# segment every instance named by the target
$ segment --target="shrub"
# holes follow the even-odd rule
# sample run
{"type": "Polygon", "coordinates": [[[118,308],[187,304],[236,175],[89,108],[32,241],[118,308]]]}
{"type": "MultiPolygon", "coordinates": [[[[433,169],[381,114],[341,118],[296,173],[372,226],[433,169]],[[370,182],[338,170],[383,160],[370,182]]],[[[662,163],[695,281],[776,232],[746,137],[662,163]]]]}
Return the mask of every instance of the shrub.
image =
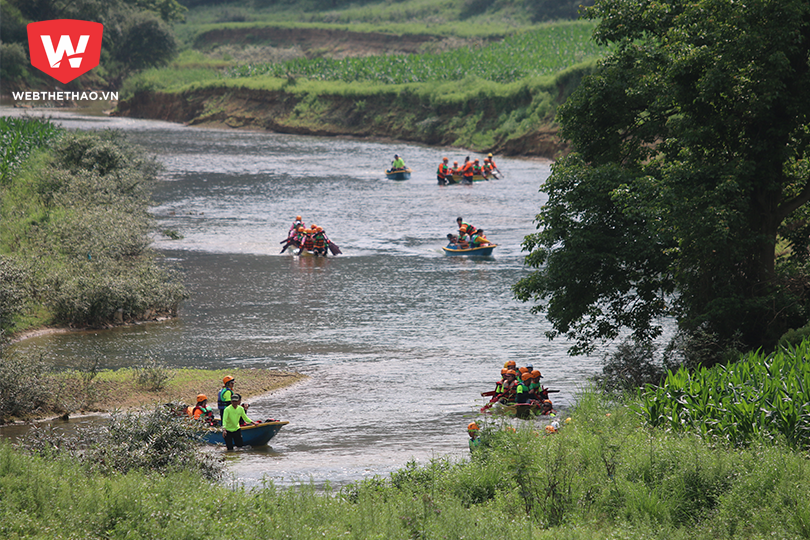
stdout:
{"type": "Polygon", "coordinates": [[[46,406],[50,392],[44,376],[46,371],[46,364],[40,356],[10,352],[7,346],[0,345],[0,424],[14,418],[26,418],[33,415],[41,408],[46,406]]]}
{"type": "Polygon", "coordinates": [[[136,384],[150,391],[158,392],[164,389],[176,373],[172,370],[150,358],[142,365],[134,368],[133,372],[136,384]]]}
{"type": "Polygon", "coordinates": [[[135,470],[165,474],[172,472],[191,471],[210,479],[219,479],[222,474],[222,466],[211,454],[197,451],[204,444],[200,435],[201,423],[188,419],[178,418],[172,410],[163,406],[159,406],[149,413],[113,413],[109,423],[103,426],[80,427],[72,434],[50,428],[33,428],[16,443],[18,448],[32,454],[45,455],[59,455],[79,460],[92,470],[104,475],[123,474],[135,470]]]}

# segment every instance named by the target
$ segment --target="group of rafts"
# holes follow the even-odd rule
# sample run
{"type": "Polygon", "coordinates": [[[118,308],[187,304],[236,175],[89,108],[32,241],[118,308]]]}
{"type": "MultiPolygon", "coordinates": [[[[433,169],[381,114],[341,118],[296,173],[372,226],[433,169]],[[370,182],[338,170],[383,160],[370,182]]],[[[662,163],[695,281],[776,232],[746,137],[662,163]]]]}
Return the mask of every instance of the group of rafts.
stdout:
{"type": "Polygon", "coordinates": [[[515,361],[507,361],[501,371],[501,379],[495,384],[495,390],[484,392],[481,395],[492,399],[480,409],[480,413],[486,413],[492,409],[497,412],[513,415],[519,418],[527,418],[534,414],[549,417],[557,416],[548,394],[557,392],[544,387],[540,382],[542,376],[539,370],[535,370],[531,364],[517,369],[515,361]]]}
{"type": "Polygon", "coordinates": [[[292,247],[291,253],[297,250],[296,255],[310,255],[326,257],[331,252],[333,256],[342,253],[339,247],[328,238],[324,229],[318,225],[312,224],[308,227],[302,220],[302,218],[299,214],[295,219],[288,233],[288,237],[280,243],[284,245],[280,253],[284,253],[288,248],[292,247]]]}
{"type": "MultiPolygon", "coordinates": [[[[471,160],[470,155],[466,157],[464,163],[460,166],[458,161],[454,161],[452,167],[449,162],[449,158],[444,157],[437,170],[437,180],[439,185],[463,184],[468,185],[477,182],[500,178],[500,173],[491,153],[482,161],[477,158],[471,160]]],[[[410,179],[412,171],[405,163],[401,156],[396,153],[390,168],[385,171],[386,177],[391,180],[401,181],[410,179]]]]}

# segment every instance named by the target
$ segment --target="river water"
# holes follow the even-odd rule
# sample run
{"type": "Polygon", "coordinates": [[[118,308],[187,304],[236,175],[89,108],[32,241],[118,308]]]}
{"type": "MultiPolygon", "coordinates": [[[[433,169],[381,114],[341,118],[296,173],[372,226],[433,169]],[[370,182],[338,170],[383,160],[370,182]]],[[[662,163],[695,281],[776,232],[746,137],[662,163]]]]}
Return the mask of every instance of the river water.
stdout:
{"type": "MultiPolygon", "coordinates": [[[[148,357],[172,367],[259,367],[298,371],[311,377],[304,383],[249,401],[253,418],[276,417],[290,422],[265,449],[245,449],[227,455],[229,473],[249,486],[268,478],[279,486],[307,482],[337,486],[373,475],[384,475],[414,460],[422,463],[439,456],[465,457],[467,452],[466,424],[473,420],[507,359],[540,369],[559,409],[568,407],[589,376],[602,368],[599,357],[567,357],[565,340],[547,341],[548,322],[514,299],[509,287],[530,272],[523,264],[522,237],[536,230],[533,221],[545,198],[537,189],[551,171],[548,161],[495,157],[504,178],[468,186],[437,186],[434,172],[443,155],[462,162],[468,151],[396,143],[195,128],[164,122],[51,112],[52,118],[69,129],[120,129],[166,165],[152,208],[160,230],[175,230],[182,238],[155,237],[155,246],[182,270],[190,295],[176,320],[104,331],[51,335],[29,339],[17,346],[40,351],[58,365],[77,366],[86,358],[100,359],[105,369],[136,365],[148,357]],[[323,227],[344,254],[324,259],[278,253],[295,215],[323,227]],[[492,258],[477,260],[444,256],[441,249],[458,216],[482,229],[498,246],[492,258]],[[383,173],[397,152],[415,172],[408,182],[387,181],[383,173]]],[[[19,114],[19,110],[3,108],[0,114],[19,114]]]]}

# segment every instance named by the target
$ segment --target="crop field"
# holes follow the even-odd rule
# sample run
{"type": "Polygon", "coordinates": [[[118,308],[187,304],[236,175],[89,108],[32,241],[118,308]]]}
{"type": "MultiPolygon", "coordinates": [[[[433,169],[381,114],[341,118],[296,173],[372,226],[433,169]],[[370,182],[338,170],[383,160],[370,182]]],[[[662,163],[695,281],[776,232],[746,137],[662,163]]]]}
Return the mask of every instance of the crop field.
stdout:
{"type": "Polygon", "coordinates": [[[374,56],[336,60],[322,58],[293,60],[281,63],[249,64],[235,67],[227,71],[225,76],[235,78],[260,76],[285,77],[299,77],[314,80],[338,80],[348,82],[362,81],[391,84],[457,81],[470,77],[501,83],[509,83],[529,77],[551,75],[575,64],[602,56],[607,49],[597,46],[590,38],[594,23],[586,21],[551,24],[535,30],[517,33],[499,42],[478,49],[462,48],[443,53],[427,54],[374,56]]]}
{"type": "Polygon", "coordinates": [[[694,430],[708,438],[722,440],[733,446],[744,446],[760,438],[770,439],[781,438],[791,447],[800,450],[810,449],[810,363],[806,360],[810,352],[810,342],[805,341],[795,349],[782,349],[770,355],[754,352],[727,366],[700,369],[690,372],[684,368],[669,374],[664,384],[659,387],[649,386],[642,394],[639,412],[651,425],[678,431],[694,430]]]}

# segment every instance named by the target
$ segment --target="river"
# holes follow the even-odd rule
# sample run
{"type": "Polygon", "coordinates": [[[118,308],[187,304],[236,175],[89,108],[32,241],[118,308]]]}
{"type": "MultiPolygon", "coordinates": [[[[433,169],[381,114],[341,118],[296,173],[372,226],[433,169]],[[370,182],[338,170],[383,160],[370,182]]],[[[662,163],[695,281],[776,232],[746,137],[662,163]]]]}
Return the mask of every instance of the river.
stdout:
{"type": "MultiPolygon", "coordinates": [[[[510,286],[530,272],[523,264],[522,239],[535,230],[534,217],[545,200],[538,189],[551,170],[547,161],[495,157],[504,178],[467,186],[437,186],[434,172],[443,155],[460,162],[470,152],[400,143],[196,128],[156,121],[49,112],[51,118],[70,129],[119,129],[165,164],[152,209],[159,229],[177,231],[180,240],[157,234],[154,245],[172,263],[181,266],[190,295],[175,320],[94,332],[49,335],[25,340],[18,347],[38,350],[58,365],[77,366],[86,358],[98,358],[105,369],[132,366],[150,357],[169,367],[259,367],[298,371],[311,376],[306,382],[250,401],[253,418],[276,417],[290,422],[266,449],[245,449],[227,455],[228,472],[238,481],[253,486],[266,479],[283,486],[303,482],[338,486],[374,475],[385,475],[412,460],[423,463],[440,456],[463,458],[468,454],[466,428],[484,402],[479,393],[493,388],[504,362],[531,363],[543,373],[545,385],[555,390],[555,407],[565,410],[588,378],[602,367],[600,357],[567,357],[565,340],[546,340],[547,321],[513,298],[510,286]],[[344,253],[324,259],[278,253],[295,215],[322,226],[344,253]],[[492,258],[477,260],[444,256],[441,249],[458,216],[481,228],[498,246],[492,258]],[[408,182],[387,181],[383,173],[397,152],[415,172],[408,182]]],[[[18,109],[1,108],[0,115],[21,114],[18,109]]]]}

